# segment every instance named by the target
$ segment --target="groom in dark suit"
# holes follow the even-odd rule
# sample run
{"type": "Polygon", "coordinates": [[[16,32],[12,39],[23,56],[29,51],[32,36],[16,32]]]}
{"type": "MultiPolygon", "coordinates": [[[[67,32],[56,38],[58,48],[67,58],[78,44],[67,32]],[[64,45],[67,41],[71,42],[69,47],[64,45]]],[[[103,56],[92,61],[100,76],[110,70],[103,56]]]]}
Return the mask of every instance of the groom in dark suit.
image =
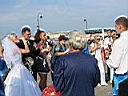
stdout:
{"type": "Polygon", "coordinates": [[[28,70],[30,70],[30,71],[35,79],[36,81],[37,79],[37,73],[35,61],[36,57],[39,53],[39,50],[36,50],[35,46],[33,45],[35,44],[34,40],[30,40],[31,34],[31,28],[28,26],[24,26],[22,29],[22,37],[20,38],[20,42],[17,44],[18,46],[21,50],[22,54],[22,58],[23,62],[28,70]],[[28,58],[29,56],[29,60],[28,58]]]}

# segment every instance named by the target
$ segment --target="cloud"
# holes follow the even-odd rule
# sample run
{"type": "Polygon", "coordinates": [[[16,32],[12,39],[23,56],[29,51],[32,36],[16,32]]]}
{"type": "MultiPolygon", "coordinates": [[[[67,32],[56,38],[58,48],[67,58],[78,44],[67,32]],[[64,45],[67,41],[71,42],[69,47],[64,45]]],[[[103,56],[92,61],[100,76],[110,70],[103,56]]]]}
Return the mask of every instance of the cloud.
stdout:
{"type": "Polygon", "coordinates": [[[0,18],[1,27],[2,25],[5,26],[10,25],[15,24],[13,25],[20,23],[21,23],[27,20],[28,19],[29,20],[33,18],[34,17],[30,14],[26,14],[24,17],[22,13],[14,12],[6,14],[0,14],[1,20],[0,18]]]}
{"type": "Polygon", "coordinates": [[[35,28],[37,23],[37,14],[38,12],[42,12],[43,13],[43,17],[40,22],[44,29],[54,31],[71,29],[75,28],[76,29],[81,29],[84,27],[83,22],[83,17],[86,17],[88,21],[88,27],[99,27],[103,25],[104,26],[113,26],[113,21],[115,18],[116,17],[123,14],[128,16],[128,7],[127,5],[128,1],[126,0],[118,0],[118,3],[117,0],[72,0],[11,0],[14,2],[5,2],[5,0],[3,0],[4,2],[5,3],[0,3],[0,31],[3,32],[9,31],[14,29],[14,30],[20,28],[19,26],[22,26],[22,24],[30,24],[31,27],[35,28]],[[6,3],[6,8],[5,6],[6,3]],[[2,8],[1,6],[2,4],[2,8]]]}
{"type": "Polygon", "coordinates": [[[16,8],[22,8],[27,6],[31,1],[32,0],[19,0],[18,4],[13,7],[16,8]]]}

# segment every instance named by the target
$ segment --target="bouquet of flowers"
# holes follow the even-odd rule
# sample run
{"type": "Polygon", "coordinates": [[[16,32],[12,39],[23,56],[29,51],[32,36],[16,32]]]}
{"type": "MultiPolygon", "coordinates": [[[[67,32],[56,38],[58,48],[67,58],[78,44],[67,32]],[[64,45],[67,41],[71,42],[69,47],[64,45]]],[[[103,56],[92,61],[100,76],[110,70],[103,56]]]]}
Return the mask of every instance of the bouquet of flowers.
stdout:
{"type": "Polygon", "coordinates": [[[61,96],[60,92],[56,92],[54,86],[52,85],[50,85],[44,89],[42,93],[42,96],[61,96]]]}

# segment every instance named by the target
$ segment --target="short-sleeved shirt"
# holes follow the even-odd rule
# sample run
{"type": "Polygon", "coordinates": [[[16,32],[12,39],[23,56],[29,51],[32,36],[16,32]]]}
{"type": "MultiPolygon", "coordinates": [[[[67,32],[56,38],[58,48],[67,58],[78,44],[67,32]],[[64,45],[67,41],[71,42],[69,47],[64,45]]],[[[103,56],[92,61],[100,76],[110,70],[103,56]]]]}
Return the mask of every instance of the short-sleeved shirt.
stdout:
{"type": "Polygon", "coordinates": [[[52,51],[53,51],[51,55],[52,55],[51,60],[51,66],[53,70],[53,66],[56,59],[57,58],[56,53],[57,52],[62,52],[66,51],[66,46],[64,44],[63,46],[59,43],[53,47],[52,51]]]}

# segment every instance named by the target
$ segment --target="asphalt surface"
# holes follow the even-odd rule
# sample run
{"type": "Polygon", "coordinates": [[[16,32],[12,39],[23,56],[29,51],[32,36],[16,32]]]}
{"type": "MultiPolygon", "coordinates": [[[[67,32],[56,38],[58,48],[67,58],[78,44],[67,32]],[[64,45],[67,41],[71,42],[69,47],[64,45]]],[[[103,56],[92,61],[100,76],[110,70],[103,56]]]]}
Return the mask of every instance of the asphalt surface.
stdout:
{"type": "Polygon", "coordinates": [[[101,87],[97,86],[95,91],[96,95],[97,96],[112,96],[112,91],[111,93],[112,88],[110,83],[109,82],[107,86],[99,86],[101,87]]]}

